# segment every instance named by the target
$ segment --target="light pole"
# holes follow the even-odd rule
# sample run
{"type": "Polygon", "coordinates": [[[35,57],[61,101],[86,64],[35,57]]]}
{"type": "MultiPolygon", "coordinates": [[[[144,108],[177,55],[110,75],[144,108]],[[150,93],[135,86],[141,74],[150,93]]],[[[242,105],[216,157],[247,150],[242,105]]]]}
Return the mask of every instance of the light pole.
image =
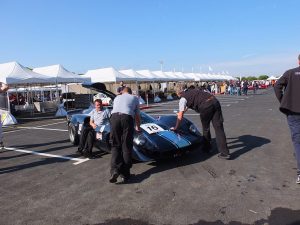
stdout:
{"type": "Polygon", "coordinates": [[[161,68],[161,73],[163,71],[163,67],[164,61],[162,60],[159,61],[161,68]]]}

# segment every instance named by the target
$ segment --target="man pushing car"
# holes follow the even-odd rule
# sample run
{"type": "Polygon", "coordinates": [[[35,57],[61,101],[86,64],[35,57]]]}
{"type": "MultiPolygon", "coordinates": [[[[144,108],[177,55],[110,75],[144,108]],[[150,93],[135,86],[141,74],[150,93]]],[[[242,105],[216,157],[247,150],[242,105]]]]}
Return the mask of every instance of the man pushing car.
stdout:
{"type": "Polygon", "coordinates": [[[224,130],[223,121],[223,117],[222,113],[221,106],[218,100],[210,93],[201,89],[191,89],[183,90],[181,87],[177,92],[178,97],[180,97],[179,106],[179,111],[177,115],[177,119],[175,127],[170,128],[175,131],[180,128],[180,124],[187,109],[190,108],[201,114],[200,115],[200,119],[202,124],[203,133],[205,144],[204,143],[205,151],[208,152],[211,150],[211,143],[210,122],[212,122],[216,135],[216,139],[219,153],[218,157],[224,159],[230,159],[229,149],[226,142],[226,138],[224,130]]]}

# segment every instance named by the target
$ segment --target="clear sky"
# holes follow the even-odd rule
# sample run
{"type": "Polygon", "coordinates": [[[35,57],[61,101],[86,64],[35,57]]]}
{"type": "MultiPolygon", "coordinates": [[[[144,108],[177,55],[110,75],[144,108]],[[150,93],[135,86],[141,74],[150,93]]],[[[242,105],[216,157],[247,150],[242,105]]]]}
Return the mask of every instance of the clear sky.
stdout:
{"type": "Polygon", "coordinates": [[[163,60],[163,71],[208,72],[209,65],[215,73],[227,71],[232,75],[280,75],[286,70],[297,66],[297,57],[300,52],[300,21],[299,17],[300,1],[294,0],[122,0],[0,0],[0,63],[15,61],[32,68],[57,64],[61,64],[71,71],[84,74],[88,69],[93,69],[113,66],[117,69],[142,69],[159,70],[163,60]]]}

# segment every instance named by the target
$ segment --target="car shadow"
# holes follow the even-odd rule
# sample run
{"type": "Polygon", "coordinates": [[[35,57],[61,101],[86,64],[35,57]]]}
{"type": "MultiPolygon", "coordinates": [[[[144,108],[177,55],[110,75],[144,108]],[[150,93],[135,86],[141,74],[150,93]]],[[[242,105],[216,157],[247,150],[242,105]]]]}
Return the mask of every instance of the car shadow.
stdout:
{"type": "MultiPolygon", "coordinates": [[[[198,163],[207,160],[217,154],[219,153],[216,147],[215,139],[213,139],[213,147],[212,152],[206,153],[202,151],[202,147],[179,157],[164,160],[156,161],[149,163],[153,167],[148,170],[143,172],[140,174],[133,175],[128,183],[139,183],[148,178],[152,175],[158,173],[175,168],[181,167],[198,163]]],[[[234,138],[228,138],[229,142],[227,143],[230,145],[229,149],[231,150],[231,161],[246,153],[254,149],[262,146],[271,142],[270,140],[265,138],[249,135],[244,135],[234,138]],[[232,152],[233,150],[238,148],[238,150],[232,152]]]]}
{"type": "Polygon", "coordinates": [[[206,160],[212,157],[218,153],[216,149],[214,149],[209,153],[203,152],[202,147],[197,147],[192,151],[176,157],[174,158],[165,159],[148,163],[148,165],[154,166],[152,168],[139,174],[133,175],[129,182],[127,183],[139,183],[148,178],[152,175],[158,173],[175,168],[182,167],[189,165],[195,164],[206,160]]]}
{"type": "Polygon", "coordinates": [[[233,160],[246,153],[254,149],[262,146],[271,142],[270,139],[268,139],[261,137],[250,135],[244,135],[234,138],[227,138],[229,147],[231,154],[231,160],[233,160]],[[234,149],[239,149],[235,151],[234,150],[234,149]]]}

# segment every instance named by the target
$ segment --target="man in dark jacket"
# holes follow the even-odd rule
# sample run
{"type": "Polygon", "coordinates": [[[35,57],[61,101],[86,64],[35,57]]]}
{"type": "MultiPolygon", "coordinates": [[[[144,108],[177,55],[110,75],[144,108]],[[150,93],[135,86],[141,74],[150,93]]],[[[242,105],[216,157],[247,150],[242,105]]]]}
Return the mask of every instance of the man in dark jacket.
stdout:
{"type": "Polygon", "coordinates": [[[211,147],[211,143],[210,122],[212,122],[216,135],[216,139],[218,147],[219,153],[218,157],[225,159],[230,159],[229,149],[226,142],[226,138],[223,125],[223,117],[220,103],[213,95],[208,92],[201,89],[189,89],[185,91],[181,90],[177,90],[177,95],[181,98],[179,102],[179,111],[177,115],[177,119],[175,127],[170,129],[175,131],[179,128],[185,112],[188,108],[190,108],[201,114],[200,115],[200,119],[202,124],[204,140],[205,140],[205,150],[209,151],[211,147]]]}
{"type": "MultiPolygon", "coordinates": [[[[292,140],[293,144],[294,144],[295,154],[297,161],[297,178],[296,183],[300,184],[300,99],[299,101],[300,93],[300,66],[299,67],[286,71],[275,84],[274,88],[276,96],[280,103],[280,111],[287,115],[288,124],[290,128],[292,140]]],[[[298,57],[298,64],[300,65],[300,54],[298,57]]]]}

